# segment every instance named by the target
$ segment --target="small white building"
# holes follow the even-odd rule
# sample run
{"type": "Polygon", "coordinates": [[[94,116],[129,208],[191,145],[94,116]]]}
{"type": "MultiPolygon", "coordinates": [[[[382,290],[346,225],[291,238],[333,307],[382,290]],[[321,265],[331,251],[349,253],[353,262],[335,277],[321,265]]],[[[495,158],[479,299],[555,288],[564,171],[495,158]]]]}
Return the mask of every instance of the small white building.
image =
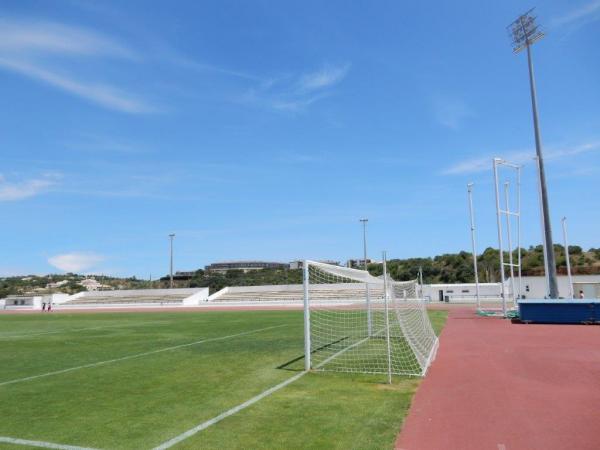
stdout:
{"type": "MultiPolygon", "coordinates": [[[[304,261],[302,260],[294,260],[289,263],[289,266],[290,270],[302,269],[304,261]]],[[[341,265],[339,261],[329,260],[320,260],[316,262],[319,262],[337,266],[341,265]]]]}
{"type": "Polygon", "coordinates": [[[51,282],[47,284],[46,288],[48,289],[52,289],[61,287],[66,285],[70,282],[67,280],[63,280],[61,281],[55,282],[51,282]]]}
{"type": "Polygon", "coordinates": [[[80,285],[86,288],[87,291],[93,291],[108,290],[112,289],[112,287],[107,285],[103,285],[93,278],[87,278],[77,283],[80,285]]]}
{"type": "MultiPolygon", "coordinates": [[[[579,295],[579,291],[583,291],[584,298],[600,298],[600,275],[572,275],[573,285],[573,291],[576,299],[579,295]]],[[[522,295],[527,299],[543,299],[547,294],[546,280],[544,276],[524,276],[522,279],[522,295]]],[[[570,298],[569,281],[568,276],[561,275],[557,277],[559,296],[562,298],[570,298]]]]}
{"type": "MultiPolygon", "coordinates": [[[[425,300],[431,302],[464,303],[476,303],[476,283],[459,283],[457,284],[426,284],[422,286],[422,295],[425,300]]],[[[488,301],[495,302],[501,300],[501,283],[480,283],[479,288],[480,298],[482,302],[488,301]]]]}
{"type": "MultiPolygon", "coordinates": [[[[456,284],[430,284],[422,286],[422,295],[424,299],[430,302],[467,303],[476,303],[476,283],[458,283],[456,284]]],[[[582,290],[584,298],[600,298],[600,275],[572,275],[574,298],[578,298],[582,290]]],[[[521,296],[525,299],[544,299],[547,295],[546,278],[542,276],[522,276],[521,281],[521,296]]],[[[502,295],[501,283],[479,283],[480,298],[482,302],[494,302],[501,301],[502,295]]],[[[557,278],[560,298],[570,298],[569,281],[568,276],[561,275],[557,278]]],[[[511,295],[512,284],[510,278],[507,278],[505,290],[509,299],[511,295]]],[[[515,278],[515,291],[519,291],[518,278],[515,278]]]]}

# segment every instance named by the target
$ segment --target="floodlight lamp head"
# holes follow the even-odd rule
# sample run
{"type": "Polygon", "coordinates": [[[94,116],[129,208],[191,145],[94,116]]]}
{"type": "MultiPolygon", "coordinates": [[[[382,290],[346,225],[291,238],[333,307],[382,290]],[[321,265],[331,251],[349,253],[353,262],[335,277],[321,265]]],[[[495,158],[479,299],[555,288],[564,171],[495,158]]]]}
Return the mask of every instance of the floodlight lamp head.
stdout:
{"type": "Polygon", "coordinates": [[[531,45],[544,37],[544,33],[536,23],[536,16],[533,15],[533,8],[521,15],[507,27],[507,29],[512,45],[514,53],[518,53],[525,48],[531,45]]]}
{"type": "Polygon", "coordinates": [[[368,222],[368,218],[363,218],[359,219],[359,221],[364,223],[368,222]]]}

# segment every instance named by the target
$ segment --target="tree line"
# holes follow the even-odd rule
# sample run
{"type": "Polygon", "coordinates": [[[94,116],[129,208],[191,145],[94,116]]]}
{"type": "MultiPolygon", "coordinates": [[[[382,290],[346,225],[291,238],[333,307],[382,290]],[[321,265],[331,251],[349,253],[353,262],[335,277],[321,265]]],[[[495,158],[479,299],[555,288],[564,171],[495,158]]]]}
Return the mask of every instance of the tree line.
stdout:
{"type": "MultiPolygon", "coordinates": [[[[458,253],[443,254],[433,257],[392,259],[387,262],[388,271],[393,279],[400,281],[417,279],[421,269],[424,283],[462,283],[474,281],[472,254],[468,252],[462,251],[458,253]]],[[[183,280],[175,280],[174,287],[207,287],[213,293],[227,286],[240,286],[302,284],[302,269],[264,269],[245,272],[241,270],[231,270],[225,273],[200,270],[195,271],[191,278],[183,280]]],[[[27,293],[36,288],[40,289],[48,283],[49,279],[55,281],[68,278],[70,284],[52,291],[73,293],[84,289],[76,283],[83,279],[83,275],[65,274],[48,276],[10,277],[0,279],[0,298],[10,295],[27,293]]],[[[600,248],[592,248],[586,251],[579,246],[569,246],[570,261],[573,274],[600,274],[600,248]]],[[[477,257],[479,282],[498,282],[500,278],[499,250],[488,247],[477,257]]],[[[539,245],[521,249],[522,265],[522,276],[538,276],[544,274],[543,246],[539,245]]],[[[100,282],[118,289],[168,288],[169,284],[167,278],[151,281],[134,278],[101,277],[100,282]]],[[[558,274],[567,274],[565,248],[557,243],[554,247],[558,274]]],[[[369,272],[375,276],[381,275],[383,270],[382,263],[371,263],[368,268],[369,272]]],[[[505,261],[508,261],[508,252],[504,252],[505,261]]],[[[517,259],[516,249],[513,254],[515,263],[517,259]]]]}

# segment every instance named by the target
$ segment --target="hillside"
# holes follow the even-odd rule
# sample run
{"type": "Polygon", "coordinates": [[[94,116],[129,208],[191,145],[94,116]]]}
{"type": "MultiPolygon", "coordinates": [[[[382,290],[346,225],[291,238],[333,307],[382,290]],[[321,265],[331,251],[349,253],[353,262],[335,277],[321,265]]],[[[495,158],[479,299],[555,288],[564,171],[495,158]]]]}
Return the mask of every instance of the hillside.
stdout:
{"type": "MultiPolygon", "coordinates": [[[[400,259],[391,259],[388,263],[388,269],[392,277],[397,280],[417,279],[421,267],[424,283],[449,283],[470,282],[474,280],[471,254],[463,251],[455,254],[445,254],[433,257],[400,259]]],[[[264,269],[245,273],[239,270],[231,270],[225,274],[206,272],[198,269],[190,280],[175,280],[174,287],[209,287],[212,293],[226,286],[244,286],[278,284],[302,284],[302,269],[264,269]]],[[[77,283],[84,279],[84,275],[70,274],[57,275],[13,277],[0,278],[0,298],[16,294],[32,294],[41,295],[58,292],[75,293],[85,289],[77,283]],[[66,281],[64,285],[54,288],[47,288],[48,283],[66,281]]],[[[600,248],[594,248],[584,251],[578,246],[570,246],[571,264],[573,274],[600,274],[600,248]]],[[[169,283],[165,279],[151,281],[138,279],[134,277],[128,278],[99,276],[94,277],[103,284],[115,289],[167,288],[169,283]]],[[[499,278],[499,257],[497,249],[488,248],[478,257],[479,277],[481,282],[497,282],[499,278]]],[[[522,250],[522,275],[543,275],[543,251],[541,245],[522,250]]],[[[558,274],[566,274],[566,260],[563,246],[555,245],[558,274]]],[[[382,275],[382,264],[369,264],[369,271],[374,275],[382,275]]],[[[514,256],[516,262],[516,250],[514,256]]]]}

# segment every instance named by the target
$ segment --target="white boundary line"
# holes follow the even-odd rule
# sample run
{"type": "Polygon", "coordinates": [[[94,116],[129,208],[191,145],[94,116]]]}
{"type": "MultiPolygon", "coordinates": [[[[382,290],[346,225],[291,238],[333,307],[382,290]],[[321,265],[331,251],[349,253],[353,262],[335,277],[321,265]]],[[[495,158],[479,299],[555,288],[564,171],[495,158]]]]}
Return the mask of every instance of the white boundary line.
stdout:
{"type": "Polygon", "coordinates": [[[53,449],[68,450],[96,450],[91,448],[59,444],[52,443],[48,442],[28,440],[15,438],[5,437],[0,436],[0,443],[6,443],[10,444],[27,446],[53,449]]]}
{"type": "Polygon", "coordinates": [[[272,326],[226,336],[205,339],[191,343],[183,344],[142,353],[122,357],[83,365],[37,375],[1,382],[0,383],[0,387],[3,386],[50,376],[61,374],[86,368],[94,367],[141,357],[178,349],[210,342],[218,341],[256,333],[267,330],[282,327],[288,325],[275,325],[277,326],[272,326]]]}
{"type": "MultiPolygon", "coordinates": [[[[165,450],[209,427],[238,412],[250,406],[277,391],[294,382],[309,372],[303,371],[253,397],[245,402],[232,408],[213,418],[208,420],[185,432],[159,445],[151,450],[165,450]]],[[[366,341],[368,337],[346,348],[341,350],[328,358],[317,366],[316,369],[320,368],[334,358],[366,341]]]]}
{"type": "Polygon", "coordinates": [[[297,374],[275,386],[250,399],[245,402],[234,407],[211,419],[206,421],[195,427],[177,436],[172,439],[161,444],[152,450],[164,450],[173,446],[199,432],[248,407],[297,380],[308,372],[304,371],[297,374]]]}

